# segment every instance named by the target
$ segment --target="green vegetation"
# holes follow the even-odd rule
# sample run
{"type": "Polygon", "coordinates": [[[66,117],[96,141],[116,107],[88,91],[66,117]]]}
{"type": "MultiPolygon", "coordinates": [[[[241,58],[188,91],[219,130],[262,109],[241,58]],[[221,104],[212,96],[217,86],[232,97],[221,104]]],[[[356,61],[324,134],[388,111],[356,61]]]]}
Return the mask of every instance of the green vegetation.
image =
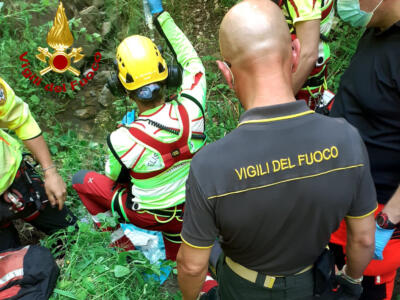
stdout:
{"type": "MultiPolygon", "coordinates": [[[[61,238],[64,242],[67,248],[66,255],[62,262],[62,272],[56,288],[51,299],[76,299],[80,300],[91,299],[116,299],[120,300],[137,299],[151,299],[155,300],[164,299],[179,299],[179,296],[173,297],[166,291],[160,290],[159,283],[152,281],[145,281],[143,278],[144,274],[161,274],[160,266],[150,264],[144,256],[138,251],[126,252],[118,252],[111,248],[107,247],[110,240],[110,233],[95,231],[92,224],[79,222],[79,228],[77,232],[72,227],[65,231],[50,237],[44,241],[44,246],[51,247],[61,238]]],[[[168,261],[163,265],[171,265],[168,261]]]]}
{"type": "MultiPolygon", "coordinates": [[[[5,1],[0,11],[0,74],[29,105],[36,118],[46,132],[45,137],[62,176],[68,185],[68,198],[67,203],[81,219],[86,213],[71,185],[71,176],[80,169],[103,170],[106,151],[105,140],[105,132],[113,130],[117,121],[121,119],[125,112],[125,102],[122,98],[115,101],[110,114],[111,124],[103,127],[102,138],[94,139],[74,126],[72,120],[65,120],[62,114],[71,101],[85,101],[85,98],[77,99],[72,91],[58,94],[50,93],[38,88],[21,75],[22,70],[19,56],[27,50],[31,70],[37,72],[44,67],[34,56],[39,46],[46,47],[46,36],[51,26],[58,0],[43,0],[39,1],[5,1]]],[[[79,222],[79,229],[75,231],[71,228],[54,236],[46,238],[42,243],[47,246],[53,245],[57,238],[62,238],[66,243],[64,259],[58,261],[61,267],[61,275],[54,293],[51,299],[181,299],[174,289],[170,291],[153,281],[144,281],[142,274],[159,273],[161,268],[150,264],[139,252],[120,253],[108,247],[110,234],[94,230],[92,224],[79,222]]],[[[238,1],[232,0],[207,1],[207,4],[199,4],[194,1],[184,1],[168,0],[165,5],[179,25],[191,40],[200,54],[206,67],[208,85],[207,106],[207,132],[210,142],[217,140],[236,127],[238,118],[243,110],[238,100],[222,80],[214,62],[218,55],[217,30],[219,22],[227,9],[238,1]]],[[[110,70],[116,46],[123,37],[137,33],[146,35],[150,33],[144,23],[140,0],[106,0],[102,9],[105,13],[105,21],[111,21],[114,27],[105,40],[99,33],[88,33],[80,18],[71,18],[69,23],[76,40],[81,36],[90,42],[97,40],[101,42],[99,47],[103,57],[102,68],[110,70]]],[[[329,88],[336,92],[340,77],[354,51],[361,32],[354,31],[342,23],[338,23],[330,36],[332,56],[330,65],[329,88]]],[[[75,79],[69,71],[61,75],[51,72],[44,77],[45,83],[61,84],[75,79]]],[[[156,35],[157,42],[163,44],[160,37],[156,35]]],[[[112,219],[108,222],[116,222],[112,219]]]]}

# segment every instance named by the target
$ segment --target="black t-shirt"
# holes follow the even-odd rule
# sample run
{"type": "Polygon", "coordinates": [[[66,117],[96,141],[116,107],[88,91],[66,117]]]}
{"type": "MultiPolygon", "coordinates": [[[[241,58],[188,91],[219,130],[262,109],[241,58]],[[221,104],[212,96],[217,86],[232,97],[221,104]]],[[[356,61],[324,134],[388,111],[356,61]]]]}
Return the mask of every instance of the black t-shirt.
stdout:
{"type": "Polygon", "coordinates": [[[367,30],[359,43],[358,48],[348,68],[342,77],[338,93],[331,112],[331,116],[344,118],[358,129],[366,145],[369,155],[372,175],[375,183],[379,202],[385,204],[400,184],[400,22],[383,32],[373,28],[367,30]]]}
{"type": "Polygon", "coordinates": [[[376,194],[370,173],[366,149],[357,130],[342,119],[329,118],[315,113],[309,109],[302,100],[294,103],[255,108],[247,111],[242,115],[239,127],[220,140],[205,147],[194,157],[186,186],[186,203],[181,236],[184,242],[195,247],[210,248],[218,236],[225,254],[235,261],[251,269],[273,275],[291,275],[314,263],[329,241],[331,233],[336,230],[345,216],[358,217],[370,214],[376,209],[376,194]]]}

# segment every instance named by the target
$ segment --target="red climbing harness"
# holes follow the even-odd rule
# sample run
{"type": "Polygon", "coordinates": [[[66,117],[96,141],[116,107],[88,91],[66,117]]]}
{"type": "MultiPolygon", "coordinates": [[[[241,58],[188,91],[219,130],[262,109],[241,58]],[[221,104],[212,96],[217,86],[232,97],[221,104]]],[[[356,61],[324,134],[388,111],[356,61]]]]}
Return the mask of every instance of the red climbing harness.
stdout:
{"type": "Polygon", "coordinates": [[[178,140],[171,143],[164,143],[154,138],[138,128],[134,127],[130,128],[129,131],[135,138],[144,144],[154,149],[160,153],[164,163],[164,168],[156,171],[144,173],[135,172],[132,168],[130,171],[130,175],[135,179],[146,179],[154,177],[164,172],[180,161],[189,160],[193,157],[194,153],[191,153],[188,145],[188,141],[190,133],[190,122],[188,114],[186,110],[182,104],[178,104],[179,115],[182,125],[182,132],[181,136],[178,140]]]}

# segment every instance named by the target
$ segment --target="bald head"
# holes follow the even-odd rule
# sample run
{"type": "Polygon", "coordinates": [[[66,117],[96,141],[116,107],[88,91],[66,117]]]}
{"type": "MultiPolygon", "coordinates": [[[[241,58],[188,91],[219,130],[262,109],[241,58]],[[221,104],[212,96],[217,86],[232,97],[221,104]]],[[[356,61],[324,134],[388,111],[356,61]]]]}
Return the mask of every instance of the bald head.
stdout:
{"type": "Polygon", "coordinates": [[[222,21],[219,34],[219,40],[222,57],[233,65],[241,65],[245,62],[249,63],[254,60],[265,59],[269,57],[282,57],[283,60],[290,57],[291,49],[291,40],[287,24],[279,7],[271,1],[267,0],[247,0],[241,2],[230,9],[222,21]]]}

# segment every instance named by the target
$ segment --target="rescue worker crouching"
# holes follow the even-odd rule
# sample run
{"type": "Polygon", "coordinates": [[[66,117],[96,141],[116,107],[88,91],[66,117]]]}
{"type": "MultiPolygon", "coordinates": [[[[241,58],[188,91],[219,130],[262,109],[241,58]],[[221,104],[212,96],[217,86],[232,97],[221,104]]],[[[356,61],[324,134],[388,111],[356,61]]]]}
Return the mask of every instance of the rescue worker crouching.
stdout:
{"type": "MultiPolygon", "coordinates": [[[[206,90],[205,71],[200,59],[188,39],[176,25],[168,12],[163,11],[161,0],[150,0],[150,9],[154,17],[154,22],[160,34],[164,37],[182,69],[182,85],[176,100],[165,102],[164,89],[168,80],[168,67],[158,48],[150,39],[137,35],[128,37],[117,47],[116,60],[118,67],[118,79],[131,99],[136,102],[139,110],[138,119],[117,129],[109,135],[107,142],[109,149],[109,156],[105,169],[105,176],[92,171],[80,170],[73,178],[73,186],[96,223],[100,225],[96,216],[100,213],[116,211],[124,221],[145,229],[161,231],[164,239],[167,259],[175,260],[181,242],[180,235],[185,198],[185,185],[192,156],[205,144],[204,125],[204,113],[206,90]]],[[[112,244],[128,250],[135,248],[123,233],[121,228],[115,228],[112,237],[112,244]]]]}
{"type": "Polygon", "coordinates": [[[76,218],[64,205],[66,198],[66,185],[58,173],[52,160],[41,130],[31,114],[28,105],[19,98],[5,81],[0,76],[0,128],[6,128],[14,131],[40,164],[44,174],[44,182],[31,164],[24,159],[18,142],[6,132],[0,129],[0,245],[0,251],[21,246],[18,234],[11,220],[22,219],[30,223],[38,229],[47,234],[51,234],[60,229],[75,224],[76,218]]]}

